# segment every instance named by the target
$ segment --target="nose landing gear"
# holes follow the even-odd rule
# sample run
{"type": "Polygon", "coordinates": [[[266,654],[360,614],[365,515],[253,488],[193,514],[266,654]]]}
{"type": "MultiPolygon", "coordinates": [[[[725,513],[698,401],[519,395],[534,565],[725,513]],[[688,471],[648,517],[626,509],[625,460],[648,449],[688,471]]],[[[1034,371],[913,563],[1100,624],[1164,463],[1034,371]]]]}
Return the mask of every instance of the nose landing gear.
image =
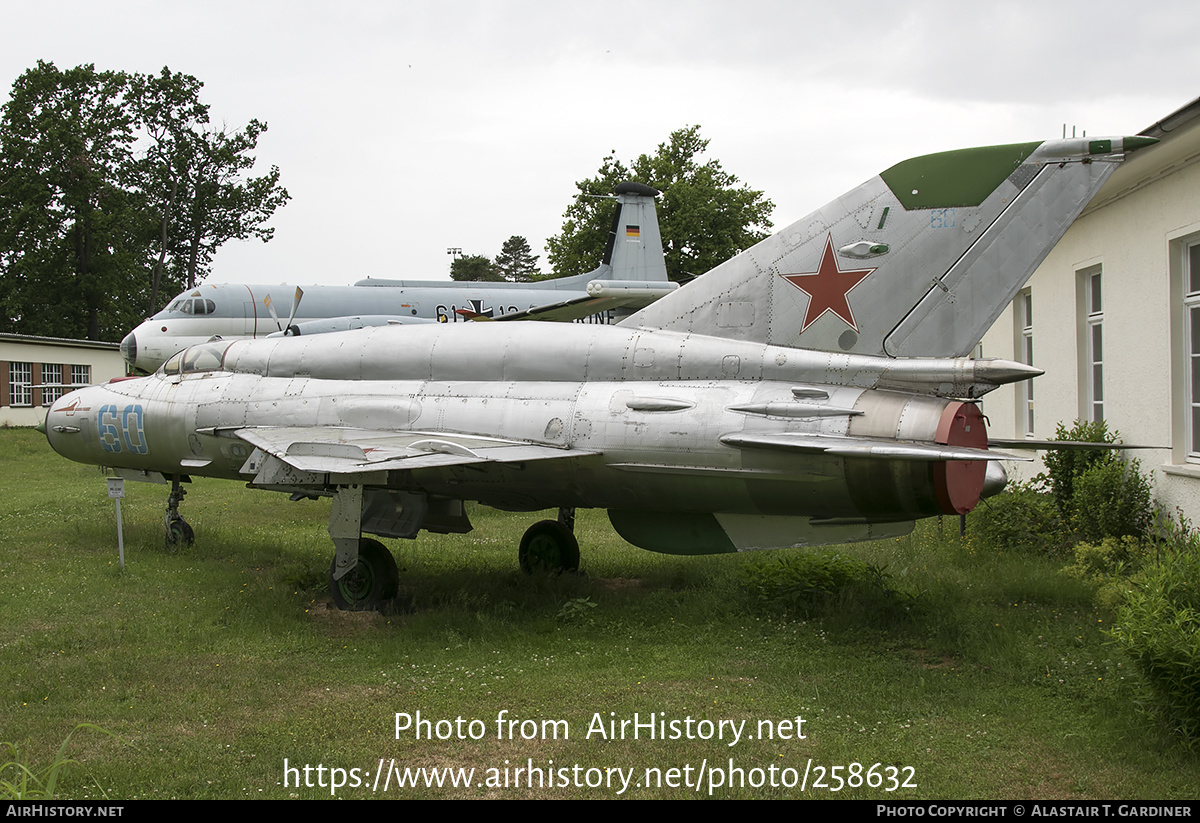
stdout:
{"type": "Polygon", "coordinates": [[[186,490],[182,486],[180,476],[172,475],[172,490],[169,496],[164,520],[165,532],[165,544],[168,550],[175,550],[182,546],[191,546],[194,542],[194,530],[179,513],[178,508],[186,494],[186,490]]]}

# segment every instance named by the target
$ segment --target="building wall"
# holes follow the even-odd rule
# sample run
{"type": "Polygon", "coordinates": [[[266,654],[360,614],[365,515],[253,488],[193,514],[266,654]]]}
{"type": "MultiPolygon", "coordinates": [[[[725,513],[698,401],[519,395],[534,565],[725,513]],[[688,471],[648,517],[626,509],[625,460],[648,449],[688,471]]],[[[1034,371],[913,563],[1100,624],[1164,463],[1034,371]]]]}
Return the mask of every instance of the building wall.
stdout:
{"type": "MultiPolygon", "coordinates": [[[[1190,361],[1182,298],[1186,292],[1183,253],[1189,240],[1200,240],[1200,120],[1193,120],[1140,157],[1135,154],[1118,170],[1027,283],[1032,309],[1033,364],[1046,372],[1033,382],[1034,439],[1052,439],[1057,425],[1094,417],[1089,400],[1089,275],[1099,272],[1102,314],[1090,318],[1099,321],[1101,332],[1103,417],[1125,442],[1162,448],[1131,452],[1153,476],[1159,501],[1172,510],[1179,506],[1189,518],[1200,521],[1200,459],[1188,460],[1187,427],[1191,425],[1190,361]]],[[[1008,386],[989,394],[983,404],[994,437],[1013,438],[1025,436],[1022,386],[1008,386]]],[[[983,356],[1021,359],[1023,305],[1019,297],[982,340],[983,356]]],[[[1025,479],[1037,471],[1037,465],[1010,468],[1010,475],[1025,479]]]]}
{"type": "Polygon", "coordinates": [[[12,335],[0,335],[0,426],[36,426],[44,420],[47,407],[52,404],[54,397],[71,391],[67,384],[60,388],[33,388],[47,383],[70,384],[76,382],[100,383],[125,375],[125,365],[115,344],[98,343],[12,335]],[[80,367],[86,367],[86,381],[75,380],[84,373],[80,367]]]}

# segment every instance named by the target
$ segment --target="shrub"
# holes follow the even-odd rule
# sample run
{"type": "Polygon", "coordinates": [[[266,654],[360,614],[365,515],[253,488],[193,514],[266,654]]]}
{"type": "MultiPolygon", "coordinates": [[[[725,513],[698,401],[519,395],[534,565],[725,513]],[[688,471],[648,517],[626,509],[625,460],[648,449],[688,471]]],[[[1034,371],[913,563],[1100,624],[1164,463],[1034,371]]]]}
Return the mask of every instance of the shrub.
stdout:
{"type": "Polygon", "coordinates": [[[1095,462],[1075,478],[1071,517],[1071,527],[1082,540],[1098,541],[1108,537],[1125,537],[1144,538],[1148,533],[1154,509],[1150,480],[1140,471],[1140,461],[1125,461],[1110,453],[1109,460],[1095,462]]]}
{"type": "Polygon", "coordinates": [[[1171,731],[1180,735],[1189,748],[1200,745],[1200,537],[1182,522],[1165,544],[1159,547],[1158,561],[1149,565],[1131,579],[1131,588],[1117,614],[1115,627],[1109,632],[1111,638],[1133,662],[1145,683],[1147,694],[1145,708],[1171,731]]]}
{"type": "Polygon", "coordinates": [[[971,516],[970,527],[971,540],[994,550],[1056,554],[1061,552],[1067,544],[1066,530],[1051,498],[1031,484],[1015,484],[1002,494],[984,499],[971,516]]]}
{"type": "Polygon", "coordinates": [[[1080,579],[1092,580],[1116,576],[1128,576],[1139,568],[1146,555],[1146,550],[1141,542],[1132,537],[1127,536],[1119,538],[1110,536],[1097,543],[1080,542],[1071,550],[1076,561],[1065,569],[1067,573],[1080,579]]]}
{"type": "Polygon", "coordinates": [[[915,598],[890,588],[887,574],[882,568],[836,552],[785,554],[776,553],[742,567],[742,585],[756,595],[760,601],[789,613],[807,617],[817,616],[852,607],[857,611],[867,612],[871,618],[891,621],[908,614],[915,602],[915,598]]]}
{"type": "Polygon", "coordinates": [[[1111,611],[1123,604],[1126,594],[1130,587],[1129,578],[1141,568],[1147,556],[1146,545],[1132,536],[1116,537],[1109,536],[1097,543],[1082,542],[1075,545],[1072,550],[1074,562],[1063,569],[1066,575],[1094,583],[1099,587],[1096,598],[1098,605],[1111,611]]]}
{"type": "MultiPolygon", "coordinates": [[[[1069,520],[1074,511],[1075,479],[1095,465],[1113,460],[1116,455],[1114,451],[1094,449],[1049,449],[1043,458],[1046,471],[1038,476],[1037,481],[1049,490],[1062,517],[1069,520]]],[[[1057,424],[1054,440],[1102,443],[1116,443],[1120,433],[1109,432],[1105,421],[1090,422],[1077,420],[1069,431],[1061,422],[1057,424]]]]}
{"type": "MultiPolygon", "coordinates": [[[[1141,470],[1139,460],[1126,461],[1117,449],[1048,449],[1043,460],[1046,470],[1034,480],[1037,484],[1049,491],[1059,515],[1075,533],[1078,539],[1095,542],[1109,536],[1131,536],[1145,538],[1155,514],[1150,480],[1141,470]]],[[[1077,421],[1069,431],[1061,422],[1056,429],[1055,440],[1119,444],[1119,432],[1108,430],[1105,421],[1077,421]]]]}

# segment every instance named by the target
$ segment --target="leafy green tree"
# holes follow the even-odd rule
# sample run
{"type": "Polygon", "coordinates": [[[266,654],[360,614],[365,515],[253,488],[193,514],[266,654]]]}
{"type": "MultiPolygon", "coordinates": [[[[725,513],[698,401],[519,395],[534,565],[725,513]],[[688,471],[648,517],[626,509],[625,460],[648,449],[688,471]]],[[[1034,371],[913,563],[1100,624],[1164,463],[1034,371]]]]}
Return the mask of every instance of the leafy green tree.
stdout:
{"type": "Polygon", "coordinates": [[[139,202],[121,184],[122,173],[130,161],[135,135],[133,120],[123,101],[128,76],[118,72],[97,72],[91,64],[60,72],[52,63],[40,63],[17,79],[0,115],[0,326],[4,331],[99,339],[131,324],[140,314],[143,300],[130,301],[131,293],[126,277],[130,267],[137,264],[137,247],[145,240],[139,202]]]}
{"type": "Polygon", "coordinates": [[[265,225],[276,209],[291,199],[286,189],[280,185],[280,169],[274,165],[264,176],[248,178],[243,175],[255,164],[255,157],[249,153],[256,148],[259,135],[267,130],[267,124],[252,119],[241,131],[207,130],[192,136],[192,150],[188,172],[188,197],[182,205],[177,230],[178,272],[189,289],[211,272],[211,262],[218,248],[229,240],[256,238],[266,243],[273,237],[274,229],[265,225]]]}
{"type": "Polygon", "coordinates": [[[767,236],[773,204],[761,191],[753,190],[725,171],[716,159],[700,162],[710,142],[701,138],[699,126],[688,126],[672,133],[667,142],[659,145],[654,155],[643,154],[627,166],[611,154],[604,158],[596,176],[576,183],[580,193],[564,215],[563,231],[547,241],[548,259],[558,276],[585,272],[598,266],[606,247],[613,205],[610,200],[596,199],[610,194],[618,183],[633,179],[658,189],[663,194],[657,209],[668,275],[673,281],[704,273],[767,236]]]}
{"type": "Polygon", "coordinates": [[[288,198],[275,167],[262,177],[248,177],[258,137],[267,127],[256,119],[240,132],[208,128],[208,106],[199,100],[200,80],[164,69],[157,77],[98,71],[91,64],[60,72],[52,63],[40,62],[15,81],[10,98],[0,111],[0,331],[117,340],[147,312],[157,309],[164,290],[170,295],[207,275],[216,249],[229,239],[255,237],[268,241],[273,231],[264,224],[288,198]]]}
{"type": "Polygon", "coordinates": [[[208,106],[198,101],[201,84],[196,78],[163,69],[160,75],[131,77],[131,99],[140,125],[152,143],[140,160],[136,172],[140,188],[146,192],[160,238],[153,288],[152,309],[157,307],[157,279],[165,268],[170,270],[175,281],[190,289],[211,272],[211,262],[219,246],[233,239],[257,238],[265,242],[272,238],[274,230],[264,224],[291,196],[279,182],[281,172],[275,165],[262,177],[247,177],[254,164],[258,137],[268,129],[266,124],[254,119],[242,130],[209,128],[208,106]]]}
{"type": "Polygon", "coordinates": [[[467,255],[454,258],[451,267],[451,279],[457,281],[489,281],[496,282],[503,281],[504,278],[490,259],[483,255],[467,255]]]}
{"type": "Polygon", "coordinates": [[[537,265],[538,256],[531,253],[531,249],[526,239],[519,236],[512,236],[503,244],[501,252],[494,260],[494,265],[504,280],[519,282],[531,282],[541,278],[537,265]]]}
{"type": "MultiPolygon", "coordinates": [[[[149,140],[149,147],[134,165],[133,173],[147,197],[145,205],[152,221],[156,218],[158,227],[158,247],[153,264],[147,313],[151,314],[158,309],[160,289],[174,238],[172,231],[177,221],[181,202],[188,194],[188,171],[194,158],[194,136],[208,121],[208,107],[200,103],[198,97],[201,84],[196,78],[179,73],[173,74],[165,66],[160,75],[136,75],[130,78],[130,98],[135,115],[149,140]]],[[[177,277],[172,285],[182,286],[177,277]]]]}

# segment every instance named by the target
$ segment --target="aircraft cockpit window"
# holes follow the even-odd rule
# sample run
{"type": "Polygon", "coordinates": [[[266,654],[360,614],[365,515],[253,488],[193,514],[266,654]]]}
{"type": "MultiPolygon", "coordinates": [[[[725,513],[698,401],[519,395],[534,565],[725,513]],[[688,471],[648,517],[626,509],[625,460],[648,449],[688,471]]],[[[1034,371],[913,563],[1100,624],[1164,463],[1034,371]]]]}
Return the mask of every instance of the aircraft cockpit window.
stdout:
{"type": "Polygon", "coordinates": [[[182,362],[181,373],[186,374],[216,371],[222,368],[225,351],[230,345],[230,341],[224,341],[217,343],[207,343],[191,347],[182,353],[182,362]]]}
{"type": "Polygon", "coordinates": [[[191,315],[206,315],[215,313],[215,303],[212,299],[196,298],[187,298],[174,301],[169,306],[167,312],[178,312],[191,315]]]}
{"type": "Polygon", "coordinates": [[[180,369],[185,351],[180,351],[167,360],[162,367],[163,373],[167,375],[176,375],[180,373],[180,369]]]}

